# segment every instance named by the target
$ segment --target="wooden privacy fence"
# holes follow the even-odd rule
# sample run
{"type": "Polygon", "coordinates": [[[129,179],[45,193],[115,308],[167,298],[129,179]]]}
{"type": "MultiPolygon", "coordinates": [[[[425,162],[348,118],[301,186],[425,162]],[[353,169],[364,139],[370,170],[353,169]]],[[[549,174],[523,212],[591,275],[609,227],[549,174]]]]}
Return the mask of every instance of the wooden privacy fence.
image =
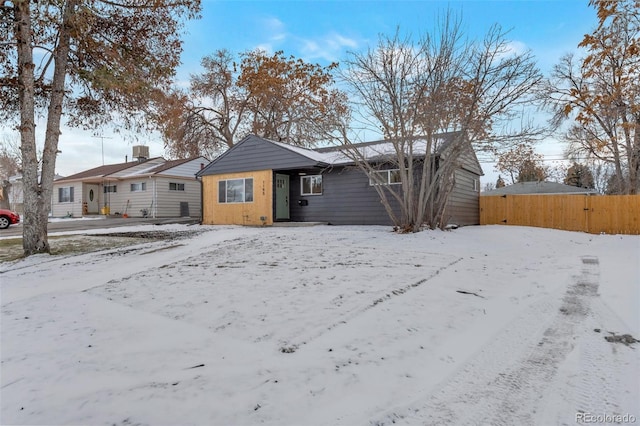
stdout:
{"type": "Polygon", "coordinates": [[[480,196],[480,224],[502,224],[540,227],[574,231],[580,231],[597,234],[601,233],[612,234],[640,234],[640,195],[545,195],[539,194],[535,195],[480,196]]]}

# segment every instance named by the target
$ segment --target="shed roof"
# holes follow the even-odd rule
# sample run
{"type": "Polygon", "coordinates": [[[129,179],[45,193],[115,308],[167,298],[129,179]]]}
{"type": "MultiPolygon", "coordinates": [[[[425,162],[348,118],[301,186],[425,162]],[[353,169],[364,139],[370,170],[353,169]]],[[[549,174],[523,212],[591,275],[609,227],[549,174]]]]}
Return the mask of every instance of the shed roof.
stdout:
{"type": "Polygon", "coordinates": [[[482,195],[491,196],[495,195],[542,194],[594,194],[598,192],[593,189],[577,187],[553,182],[541,181],[539,182],[521,182],[492,190],[483,192],[482,195]]]}

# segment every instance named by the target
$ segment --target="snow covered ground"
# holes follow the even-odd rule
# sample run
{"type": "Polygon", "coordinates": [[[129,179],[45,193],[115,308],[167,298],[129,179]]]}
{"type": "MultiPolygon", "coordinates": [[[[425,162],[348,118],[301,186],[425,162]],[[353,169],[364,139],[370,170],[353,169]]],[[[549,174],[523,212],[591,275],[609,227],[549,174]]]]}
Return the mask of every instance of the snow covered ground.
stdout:
{"type": "Polygon", "coordinates": [[[74,256],[35,256],[13,263],[0,263],[1,299],[1,424],[300,425],[463,425],[468,424],[553,425],[595,420],[610,424],[623,419],[640,421],[640,345],[609,342],[604,337],[627,334],[640,339],[640,236],[595,235],[522,227],[485,226],[405,235],[392,234],[388,227],[351,227],[253,228],[170,225],[137,227],[132,230],[204,231],[199,235],[74,256]]]}

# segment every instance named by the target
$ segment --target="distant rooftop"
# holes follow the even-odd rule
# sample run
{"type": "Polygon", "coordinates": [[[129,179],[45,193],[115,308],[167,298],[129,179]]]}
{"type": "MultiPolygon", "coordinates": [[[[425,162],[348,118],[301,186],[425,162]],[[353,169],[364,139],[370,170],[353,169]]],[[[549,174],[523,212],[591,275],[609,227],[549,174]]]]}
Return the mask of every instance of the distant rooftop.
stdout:
{"type": "Polygon", "coordinates": [[[553,182],[541,181],[539,182],[523,182],[517,183],[489,191],[482,192],[482,195],[490,196],[495,195],[542,194],[594,194],[598,193],[595,189],[583,188],[553,182]]]}

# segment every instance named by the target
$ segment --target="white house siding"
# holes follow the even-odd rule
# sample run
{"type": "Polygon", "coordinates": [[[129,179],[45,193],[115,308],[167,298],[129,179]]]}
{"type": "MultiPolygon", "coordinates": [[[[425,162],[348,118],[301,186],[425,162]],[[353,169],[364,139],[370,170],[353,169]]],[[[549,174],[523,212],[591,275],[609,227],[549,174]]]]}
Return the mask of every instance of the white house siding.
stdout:
{"type": "Polygon", "coordinates": [[[208,160],[203,157],[200,157],[193,160],[184,163],[177,166],[173,167],[168,171],[162,172],[171,175],[171,176],[182,177],[193,179],[198,171],[209,163],[208,160]]]}
{"type": "Polygon", "coordinates": [[[142,177],[134,179],[130,179],[105,183],[105,185],[116,185],[116,193],[104,193],[102,188],[101,196],[106,200],[111,215],[118,214],[126,214],[132,217],[142,217],[141,209],[145,208],[149,209],[151,204],[153,189],[153,181],[148,177],[142,177]],[[146,183],[146,189],[143,191],[131,191],[131,184],[146,183]]]}
{"type": "Polygon", "coordinates": [[[71,215],[74,217],[82,217],[82,208],[83,194],[82,190],[83,186],[82,182],[75,182],[63,182],[59,184],[54,183],[52,194],[52,208],[51,213],[53,217],[63,217],[71,215]],[[63,188],[65,187],[73,187],[74,189],[73,202],[59,202],[59,188],[63,188]]]}
{"type": "Polygon", "coordinates": [[[155,217],[178,217],[181,215],[180,206],[180,202],[187,202],[189,209],[189,216],[194,217],[200,217],[201,213],[201,193],[200,182],[193,178],[187,179],[180,177],[158,176],[153,179],[155,182],[155,204],[153,210],[155,217]],[[170,183],[184,184],[184,191],[169,190],[170,183]]]}
{"type": "Polygon", "coordinates": [[[22,177],[21,175],[17,175],[9,177],[10,188],[9,189],[9,203],[10,209],[16,212],[21,215],[25,214],[24,213],[24,197],[22,177]]]}

